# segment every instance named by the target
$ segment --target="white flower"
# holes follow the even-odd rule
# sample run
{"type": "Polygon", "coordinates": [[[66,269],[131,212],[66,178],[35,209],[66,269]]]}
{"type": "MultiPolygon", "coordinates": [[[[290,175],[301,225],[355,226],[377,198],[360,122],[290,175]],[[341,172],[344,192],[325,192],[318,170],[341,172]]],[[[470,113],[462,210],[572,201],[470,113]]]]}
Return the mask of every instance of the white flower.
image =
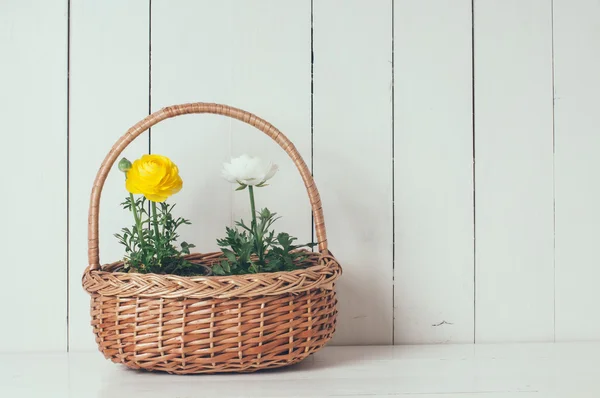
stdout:
{"type": "Polygon", "coordinates": [[[272,178],[279,169],[277,165],[270,162],[265,162],[260,159],[261,158],[251,157],[245,154],[237,158],[232,159],[230,163],[224,163],[223,166],[222,174],[225,179],[232,183],[238,183],[242,186],[263,186],[266,181],[272,178]]]}

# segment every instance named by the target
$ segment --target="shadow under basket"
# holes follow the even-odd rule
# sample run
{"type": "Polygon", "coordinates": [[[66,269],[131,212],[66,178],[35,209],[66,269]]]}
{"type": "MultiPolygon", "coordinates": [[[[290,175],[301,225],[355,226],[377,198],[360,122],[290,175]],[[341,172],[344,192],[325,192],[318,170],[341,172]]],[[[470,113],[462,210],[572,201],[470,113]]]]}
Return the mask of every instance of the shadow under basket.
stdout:
{"type": "MultiPolygon", "coordinates": [[[[99,170],[92,191],[89,215],[89,264],[83,275],[82,284],[91,297],[91,323],[98,347],[105,357],[130,368],[181,374],[237,372],[248,372],[291,365],[299,362],[320,349],[331,339],[335,331],[337,310],[335,283],[342,273],[340,265],[328,249],[321,202],[315,183],[306,165],[291,142],[279,131],[267,122],[247,112],[226,105],[194,103],[164,108],[134,125],[112,148],[99,170]],[[98,221],[101,190],[109,172],[125,147],[143,132],[164,119],[192,113],[207,113],[225,115],[252,125],[269,136],[287,152],[302,175],[312,208],[319,252],[306,252],[306,258],[295,271],[227,276],[199,276],[187,277],[163,274],[122,273],[122,261],[100,266],[98,244],[98,221]]],[[[194,254],[185,257],[209,265],[222,259],[222,253],[194,254]]]]}

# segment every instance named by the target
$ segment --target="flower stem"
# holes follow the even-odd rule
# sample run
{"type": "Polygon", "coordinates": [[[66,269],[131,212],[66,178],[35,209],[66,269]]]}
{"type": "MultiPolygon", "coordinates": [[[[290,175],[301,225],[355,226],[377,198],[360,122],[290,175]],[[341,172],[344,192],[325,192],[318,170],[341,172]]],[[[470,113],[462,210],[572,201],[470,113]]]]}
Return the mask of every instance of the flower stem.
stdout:
{"type": "Polygon", "coordinates": [[[133,194],[130,193],[131,207],[133,213],[137,231],[138,236],[141,248],[143,249],[145,245],[144,243],[142,232],[142,228],[140,218],[137,211],[137,207],[133,194]]]}
{"type": "Polygon", "coordinates": [[[253,186],[249,185],[248,188],[249,188],[250,202],[251,206],[252,218],[253,229],[256,235],[257,229],[256,215],[255,204],[254,193],[253,186]]]}
{"type": "Polygon", "coordinates": [[[254,235],[255,243],[257,251],[257,255],[259,256],[259,262],[262,266],[263,258],[264,254],[262,248],[262,238],[258,232],[258,227],[256,217],[256,212],[254,194],[253,185],[248,185],[250,200],[252,216],[252,230],[254,235]]]}
{"type": "Polygon", "coordinates": [[[159,233],[157,217],[157,213],[156,202],[152,201],[151,205],[152,209],[153,224],[155,236],[155,242],[157,253],[159,249],[159,233]]]}

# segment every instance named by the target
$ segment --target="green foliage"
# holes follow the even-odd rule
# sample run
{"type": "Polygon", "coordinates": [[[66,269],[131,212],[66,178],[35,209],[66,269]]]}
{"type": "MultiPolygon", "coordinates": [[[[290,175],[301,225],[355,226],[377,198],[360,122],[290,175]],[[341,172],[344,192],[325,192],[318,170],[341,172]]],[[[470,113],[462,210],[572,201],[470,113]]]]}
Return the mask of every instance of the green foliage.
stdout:
{"type": "Polygon", "coordinates": [[[265,207],[254,217],[250,226],[246,225],[243,220],[236,222],[237,229],[226,227],[226,236],[221,239],[217,239],[217,243],[220,247],[226,259],[213,266],[212,270],[215,275],[231,275],[253,273],[288,271],[297,269],[297,265],[305,259],[306,255],[297,249],[314,246],[314,244],[295,245],[296,238],[282,232],[275,236],[275,232],[270,230],[273,224],[278,218],[276,213],[272,213],[265,207]]]}
{"type": "Polygon", "coordinates": [[[131,228],[123,228],[120,234],[114,235],[125,248],[124,268],[129,272],[167,274],[173,274],[185,276],[194,275],[200,275],[205,273],[203,268],[184,259],[183,255],[190,254],[190,249],[196,246],[182,241],[179,248],[175,246],[176,242],[179,237],[177,230],[181,225],[190,225],[189,221],[183,218],[173,218],[172,211],[175,205],[170,205],[165,202],[152,204],[153,212],[149,211],[149,203],[144,196],[134,200],[131,194],[121,205],[125,209],[133,212],[137,223],[131,228]]]}

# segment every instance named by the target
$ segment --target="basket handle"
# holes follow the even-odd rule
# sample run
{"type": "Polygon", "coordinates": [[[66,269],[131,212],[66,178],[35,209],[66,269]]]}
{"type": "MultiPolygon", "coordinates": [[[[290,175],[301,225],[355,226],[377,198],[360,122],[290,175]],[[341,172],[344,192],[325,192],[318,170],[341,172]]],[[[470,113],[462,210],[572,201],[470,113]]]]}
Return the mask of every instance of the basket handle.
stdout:
{"type": "Polygon", "coordinates": [[[314,218],[314,223],[319,251],[327,254],[327,240],[321,201],[318,190],[308,167],[295,147],[285,135],[268,122],[246,111],[225,105],[208,103],[189,103],[166,107],[148,116],[129,129],[114,145],[105,158],[96,176],[92,190],[88,218],[88,258],[90,269],[95,270],[100,269],[99,250],[99,204],[102,189],[108,175],[116,160],[122,152],[133,140],[151,127],[166,119],[187,114],[200,114],[204,113],[222,115],[237,119],[255,127],[270,137],[290,156],[300,173],[307,190],[314,218]]]}

